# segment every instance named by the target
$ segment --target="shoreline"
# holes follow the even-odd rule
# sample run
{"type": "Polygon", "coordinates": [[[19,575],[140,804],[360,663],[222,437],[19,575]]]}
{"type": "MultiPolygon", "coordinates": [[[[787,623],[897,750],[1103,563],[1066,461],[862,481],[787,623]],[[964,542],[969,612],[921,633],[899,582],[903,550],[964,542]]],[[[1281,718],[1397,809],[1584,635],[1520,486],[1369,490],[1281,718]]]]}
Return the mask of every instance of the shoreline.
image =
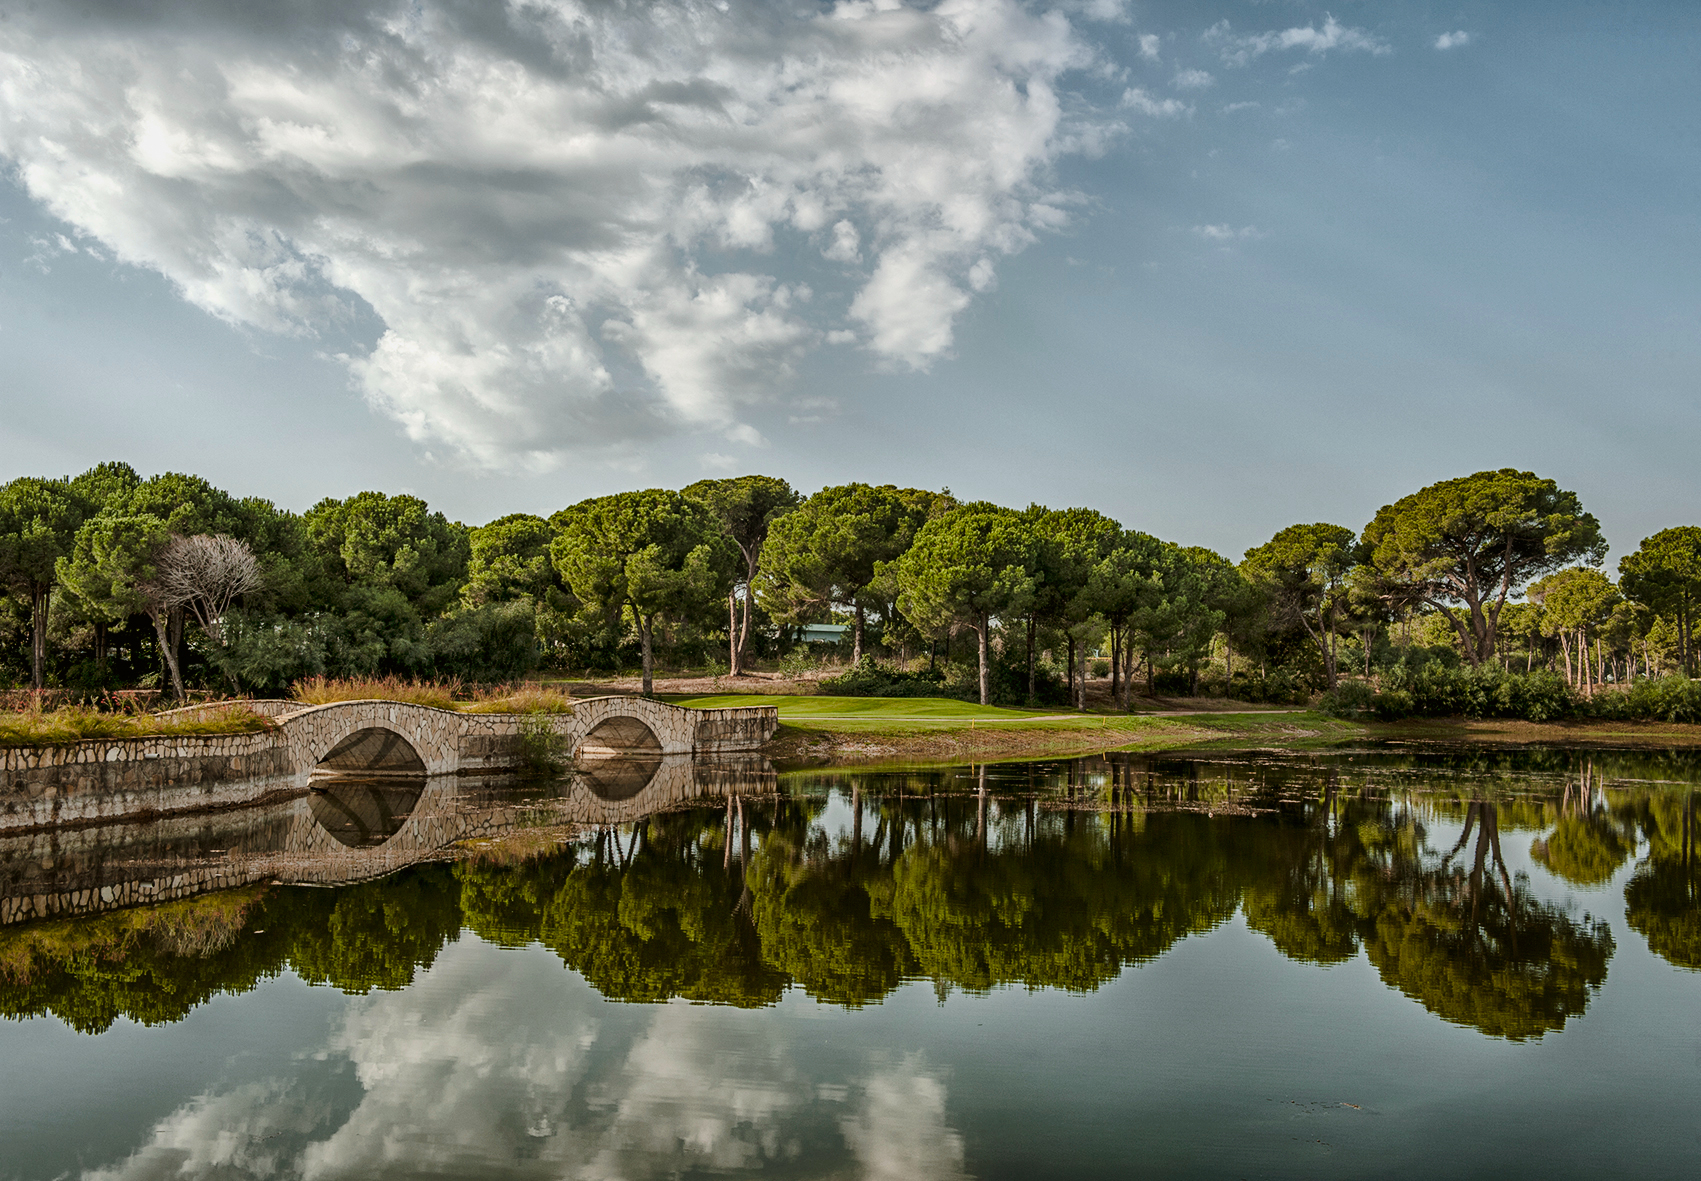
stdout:
{"type": "Polygon", "coordinates": [[[1446,745],[1505,750],[1542,747],[1594,749],[1701,750],[1701,724],[1590,722],[1535,723],[1503,720],[1419,719],[1395,723],[1356,722],[1309,711],[1268,711],[1189,713],[1082,716],[1058,721],[956,722],[892,725],[838,718],[786,719],[762,751],[782,773],[831,767],[908,766],[1076,757],[1112,750],[1158,752],[1233,749],[1293,752],[1333,750],[1356,746],[1446,745]]]}

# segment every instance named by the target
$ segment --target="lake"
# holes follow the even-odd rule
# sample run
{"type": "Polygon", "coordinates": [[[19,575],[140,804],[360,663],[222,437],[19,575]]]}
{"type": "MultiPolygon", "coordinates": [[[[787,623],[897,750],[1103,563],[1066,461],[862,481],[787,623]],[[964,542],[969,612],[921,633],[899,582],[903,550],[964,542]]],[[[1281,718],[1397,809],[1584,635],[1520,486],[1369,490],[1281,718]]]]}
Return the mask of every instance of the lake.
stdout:
{"type": "Polygon", "coordinates": [[[0,895],[63,897],[66,916],[0,926],[0,1178],[689,1177],[902,1178],[1694,1175],[1701,1146],[1701,931],[1695,790],[1701,762],[1690,753],[1382,748],[1312,754],[1135,755],[899,772],[613,763],[547,782],[350,780],[268,809],[0,841],[0,895]],[[123,906],[151,890],[178,890],[172,902],[123,906]]]}

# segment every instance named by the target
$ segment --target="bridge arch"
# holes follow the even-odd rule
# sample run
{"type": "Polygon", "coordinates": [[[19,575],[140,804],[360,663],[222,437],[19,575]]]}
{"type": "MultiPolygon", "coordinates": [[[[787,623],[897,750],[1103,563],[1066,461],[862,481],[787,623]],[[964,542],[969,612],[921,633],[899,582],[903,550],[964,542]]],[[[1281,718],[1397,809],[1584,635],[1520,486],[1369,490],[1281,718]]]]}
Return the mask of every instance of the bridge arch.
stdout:
{"type": "Polygon", "coordinates": [[[352,701],[312,707],[290,715],[283,722],[298,786],[307,787],[315,774],[381,774],[436,775],[458,770],[462,718],[452,711],[388,701],[352,701]]]}
{"type": "Polygon", "coordinates": [[[671,755],[692,753],[697,744],[697,729],[701,711],[694,711],[644,698],[624,696],[606,696],[574,702],[574,713],[578,738],[574,748],[575,756],[593,758],[632,753],[671,755]]]}

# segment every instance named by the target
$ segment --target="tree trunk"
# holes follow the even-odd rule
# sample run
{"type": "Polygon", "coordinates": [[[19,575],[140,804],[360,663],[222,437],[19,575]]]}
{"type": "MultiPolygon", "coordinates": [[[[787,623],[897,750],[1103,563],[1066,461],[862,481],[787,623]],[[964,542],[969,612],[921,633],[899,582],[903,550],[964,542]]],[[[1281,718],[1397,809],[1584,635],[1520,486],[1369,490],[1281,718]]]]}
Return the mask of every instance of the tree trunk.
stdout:
{"type": "Polygon", "coordinates": [[[96,622],[94,626],[95,654],[98,671],[103,680],[107,672],[108,654],[108,641],[109,625],[104,622],[96,622]]]}
{"type": "Polygon", "coordinates": [[[44,688],[46,649],[46,636],[51,597],[52,584],[37,584],[32,589],[31,621],[32,625],[32,688],[39,692],[44,688]]]}
{"type": "Polygon", "coordinates": [[[752,563],[744,588],[744,595],[740,611],[741,619],[737,651],[738,655],[738,667],[735,675],[744,676],[754,595],[753,584],[755,569],[752,563]]]}
{"type": "Polygon", "coordinates": [[[864,609],[859,603],[854,610],[853,653],[853,664],[860,663],[864,648],[864,634],[865,614],[864,609]]]}
{"type": "Polygon", "coordinates": [[[1111,633],[1111,693],[1113,705],[1121,705],[1121,694],[1120,690],[1122,669],[1121,652],[1121,638],[1120,629],[1112,626],[1111,633]]]}
{"type": "Polygon", "coordinates": [[[1143,652],[1143,657],[1146,663],[1148,697],[1155,697],[1155,668],[1151,651],[1148,649],[1143,652]]]}
{"type": "Polygon", "coordinates": [[[1035,695],[1035,638],[1036,624],[1034,616],[1030,614],[1027,620],[1026,650],[1028,679],[1027,690],[1027,700],[1030,705],[1034,703],[1035,695]]]}
{"type": "Polygon", "coordinates": [[[1067,640],[1067,689],[1069,698],[1072,702],[1077,699],[1075,658],[1076,644],[1074,636],[1070,634],[1067,640]]]}
{"type": "Polygon", "coordinates": [[[1225,650],[1225,696],[1230,695],[1228,689],[1232,687],[1232,638],[1224,632],[1225,650]]]}
{"type": "Polygon", "coordinates": [[[185,697],[175,645],[171,643],[169,632],[169,615],[163,612],[149,614],[155,628],[159,651],[164,660],[175,697],[180,701],[185,697]]]}
{"type": "Polygon", "coordinates": [[[168,622],[171,646],[175,656],[175,663],[178,670],[178,688],[180,697],[185,696],[182,686],[181,669],[186,659],[186,639],[185,610],[182,606],[172,609],[168,617],[168,622]]]}
{"type": "Polygon", "coordinates": [[[653,695],[653,653],[652,649],[653,617],[638,615],[638,622],[641,640],[642,662],[642,694],[646,697],[653,695]]]}
{"type": "Polygon", "coordinates": [[[736,677],[742,675],[740,640],[737,628],[736,591],[729,591],[728,601],[729,615],[729,675],[736,677]]]}
{"type": "Polygon", "coordinates": [[[989,704],[989,617],[984,612],[979,617],[977,630],[978,640],[979,679],[979,700],[983,706],[989,704]]]}

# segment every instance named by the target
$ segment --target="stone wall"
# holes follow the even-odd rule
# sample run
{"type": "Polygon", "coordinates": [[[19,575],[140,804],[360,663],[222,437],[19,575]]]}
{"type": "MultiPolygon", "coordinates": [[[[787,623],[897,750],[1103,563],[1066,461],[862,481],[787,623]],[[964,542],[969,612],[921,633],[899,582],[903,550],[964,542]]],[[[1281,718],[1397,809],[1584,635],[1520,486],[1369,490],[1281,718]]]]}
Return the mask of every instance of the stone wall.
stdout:
{"type": "MultiPolygon", "coordinates": [[[[357,701],[283,710],[284,702],[256,702],[277,719],[273,729],[255,734],[135,738],[0,750],[0,831],[92,823],[114,819],[205,810],[253,803],[281,791],[306,789],[316,767],[336,745],[362,729],[382,729],[399,735],[411,745],[429,775],[508,770],[521,764],[524,715],[467,713],[388,701],[357,701]]],[[[656,738],[663,756],[710,752],[755,751],[773,735],[778,723],[774,706],[695,711],[642,698],[608,697],[577,701],[573,715],[544,715],[574,755],[599,725],[618,719],[637,719],[656,738]]]]}

